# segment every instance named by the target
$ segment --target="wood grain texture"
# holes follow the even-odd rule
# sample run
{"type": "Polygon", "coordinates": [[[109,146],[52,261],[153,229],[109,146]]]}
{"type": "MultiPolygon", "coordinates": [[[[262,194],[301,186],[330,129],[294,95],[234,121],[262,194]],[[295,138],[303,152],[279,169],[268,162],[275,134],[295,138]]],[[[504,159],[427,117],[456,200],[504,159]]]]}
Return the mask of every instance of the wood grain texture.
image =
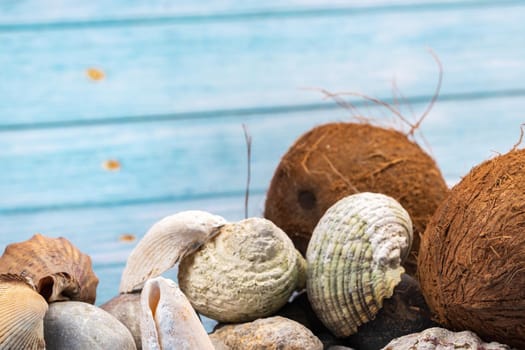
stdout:
{"type": "MultiPolygon", "coordinates": [[[[210,17],[223,14],[264,14],[268,15],[284,13],[290,14],[313,10],[318,14],[324,10],[349,10],[357,13],[370,12],[399,11],[411,11],[423,8],[445,9],[463,7],[471,7],[494,6],[493,2],[485,0],[444,0],[440,1],[416,0],[325,0],[298,0],[280,1],[272,0],[263,2],[252,0],[243,1],[235,0],[203,1],[198,2],[187,0],[175,1],[159,0],[147,1],[135,0],[127,1],[123,0],[95,1],[86,2],[75,0],[51,0],[44,2],[33,0],[21,0],[17,1],[0,1],[0,23],[6,25],[65,22],[80,21],[92,21],[112,19],[163,18],[170,16],[206,16],[210,17]]],[[[505,6],[515,4],[519,1],[499,1],[497,6],[505,6]]]]}
{"type": "MultiPolygon", "coordinates": [[[[36,232],[53,237],[63,236],[67,238],[83,252],[88,254],[92,257],[94,270],[100,280],[99,286],[97,290],[97,305],[101,304],[117,294],[121,274],[129,254],[138,241],[155,222],[166,216],[185,210],[195,209],[208,211],[222,216],[232,221],[243,219],[244,196],[235,196],[212,199],[197,199],[156,204],[126,205],[110,208],[67,209],[65,210],[3,216],[0,222],[0,252],[2,252],[7,244],[28,239],[36,232]],[[138,239],[133,242],[123,242],[118,239],[123,234],[133,234],[138,239]]],[[[261,215],[263,207],[263,195],[253,195],[250,201],[250,215],[261,215]]]]}
{"type": "Polygon", "coordinates": [[[185,112],[210,112],[225,109],[249,108],[255,110],[263,108],[317,103],[322,102],[318,93],[300,89],[306,87],[320,87],[335,91],[357,91],[384,98],[391,97],[392,78],[396,77],[399,86],[406,96],[432,95],[437,75],[437,67],[424,48],[431,46],[443,61],[446,74],[442,94],[504,92],[524,89],[525,69],[522,46],[515,44],[518,38],[525,38],[525,26],[521,25],[525,14],[525,7],[514,7],[511,12],[506,8],[461,9],[437,14],[431,11],[392,13],[350,17],[278,18],[235,22],[166,24],[148,27],[86,28],[79,30],[12,32],[0,33],[0,64],[3,68],[0,83],[0,128],[78,121],[103,123],[108,120],[148,119],[185,112]],[[86,70],[93,66],[105,72],[105,79],[95,82],[87,77],[86,70]]]}
{"type": "MultiPolygon", "coordinates": [[[[130,233],[140,238],[155,221],[169,214],[188,209],[207,210],[233,220],[242,219],[246,176],[246,152],[241,124],[245,122],[253,139],[250,215],[262,215],[264,195],[280,157],[298,136],[321,122],[349,120],[351,113],[322,98],[321,93],[300,89],[304,87],[321,87],[333,91],[357,91],[391,101],[393,78],[419,115],[434,90],[438,69],[424,48],[432,47],[445,65],[442,97],[421,128],[448,182],[452,185],[473,166],[497,153],[507,152],[518,139],[525,108],[525,67],[523,42],[525,38],[525,7],[521,1],[473,1],[351,0],[267,2],[228,0],[208,2],[152,0],[147,2],[118,0],[81,2],[76,0],[22,1],[0,1],[0,215],[0,250],[11,242],[25,240],[37,231],[50,236],[64,236],[93,257],[95,271],[100,278],[97,305],[116,295],[121,272],[134,243],[121,242],[118,235],[130,233]],[[110,158],[120,161],[120,171],[105,171],[101,164],[110,158]],[[91,80],[87,74],[89,68],[99,69],[104,75],[102,80],[91,80]]],[[[356,98],[359,111],[385,125],[401,126],[383,109],[371,107],[356,98]]]]}
{"type": "MultiPolygon", "coordinates": [[[[241,123],[246,123],[253,138],[252,169],[252,190],[261,193],[265,191],[281,156],[298,136],[315,125],[331,121],[350,120],[351,112],[341,109],[328,112],[322,111],[210,119],[206,121],[183,121],[26,131],[22,132],[3,132],[0,141],[0,160],[3,170],[0,174],[0,210],[4,212],[37,211],[72,207],[115,206],[129,202],[164,202],[197,197],[210,197],[243,193],[246,179],[246,148],[241,123]],[[108,159],[117,159],[121,164],[121,170],[114,172],[103,170],[102,163],[108,159]]],[[[491,156],[491,151],[506,152],[519,137],[519,126],[523,119],[524,102],[522,98],[502,98],[493,100],[439,102],[421,128],[430,145],[437,161],[449,183],[454,183],[474,165],[491,156]]],[[[386,125],[392,125],[392,118],[382,109],[362,109],[362,114],[374,118],[386,125]]],[[[421,113],[425,105],[415,105],[416,113],[421,113]]]]}

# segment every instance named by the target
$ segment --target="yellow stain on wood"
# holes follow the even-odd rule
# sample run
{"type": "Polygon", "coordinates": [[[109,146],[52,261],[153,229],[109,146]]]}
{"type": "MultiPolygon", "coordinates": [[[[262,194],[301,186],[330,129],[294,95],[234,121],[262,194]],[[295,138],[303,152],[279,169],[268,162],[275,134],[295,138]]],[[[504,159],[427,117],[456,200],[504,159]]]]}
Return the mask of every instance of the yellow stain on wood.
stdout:
{"type": "Polygon", "coordinates": [[[104,79],[105,77],[105,73],[101,70],[100,69],[91,67],[92,68],[88,68],[86,72],[89,78],[94,81],[99,81],[104,79]]]}
{"type": "Polygon", "coordinates": [[[121,169],[121,165],[119,161],[114,159],[111,159],[104,161],[102,165],[103,168],[108,171],[118,171],[121,169]]]}
{"type": "Polygon", "coordinates": [[[136,240],[136,236],[132,234],[121,234],[119,237],[119,241],[128,243],[136,240]]]}

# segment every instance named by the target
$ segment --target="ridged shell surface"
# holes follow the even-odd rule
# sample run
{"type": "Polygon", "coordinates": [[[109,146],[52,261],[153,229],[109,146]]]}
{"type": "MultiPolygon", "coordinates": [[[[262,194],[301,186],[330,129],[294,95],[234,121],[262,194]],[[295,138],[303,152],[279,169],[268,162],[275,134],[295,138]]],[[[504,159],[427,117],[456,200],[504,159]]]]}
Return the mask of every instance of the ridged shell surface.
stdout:
{"type": "Polygon", "coordinates": [[[158,276],[178,263],[181,257],[194,251],[216,234],[218,227],[226,223],[226,220],[219,216],[202,211],[191,210],[178,213],[164,218],[153,225],[133,250],[128,258],[127,263],[122,275],[119,292],[124,293],[141,290],[146,280],[158,276]]]}
{"type": "Polygon", "coordinates": [[[173,281],[162,277],[158,277],[147,281],[141,293],[141,309],[142,309],[140,326],[142,341],[142,349],[147,350],[169,350],[173,349],[182,350],[215,350],[206,332],[197,315],[186,297],[179,288],[173,281]]]}
{"type": "Polygon", "coordinates": [[[15,275],[5,274],[7,275],[0,275],[0,349],[15,349],[36,350],[45,349],[44,332],[43,320],[48,307],[47,303],[42,296],[37,293],[34,288],[25,278],[15,275]]]}
{"type": "Polygon", "coordinates": [[[394,288],[401,280],[400,276],[404,271],[401,262],[409,253],[412,240],[412,223],[408,214],[396,200],[385,195],[372,193],[360,193],[343,198],[328,209],[315,228],[307,250],[307,293],[313,309],[324,324],[338,337],[346,337],[356,332],[358,326],[373,319],[382,306],[383,299],[392,296],[394,288]]]}
{"type": "Polygon", "coordinates": [[[8,245],[0,259],[0,273],[8,273],[21,275],[32,280],[38,292],[49,302],[70,300],[87,302],[93,304],[96,298],[96,289],[99,281],[92,268],[91,258],[77,249],[71,242],[64,238],[50,238],[37,233],[29,240],[8,245]]]}
{"type": "Polygon", "coordinates": [[[221,322],[245,322],[270,315],[285,304],[295,289],[302,288],[301,284],[304,280],[304,261],[287,235],[269,220],[261,218],[251,218],[235,223],[229,223],[221,227],[219,234],[193,254],[183,258],[179,266],[179,281],[180,287],[198,312],[221,322]]]}

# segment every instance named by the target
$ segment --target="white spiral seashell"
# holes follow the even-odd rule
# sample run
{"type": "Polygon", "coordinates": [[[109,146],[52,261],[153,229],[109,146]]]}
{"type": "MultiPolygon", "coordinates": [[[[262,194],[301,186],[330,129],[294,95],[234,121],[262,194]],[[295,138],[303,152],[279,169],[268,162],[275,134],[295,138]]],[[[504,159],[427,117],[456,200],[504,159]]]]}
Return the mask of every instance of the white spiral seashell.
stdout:
{"type": "Polygon", "coordinates": [[[358,326],[373,319],[382,306],[383,299],[391,297],[395,286],[399,283],[400,277],[404,270],[401,264],[403,259],[407,257],[412,241],[412,222],[406,210],[394,199],[383,194],[367,193],[359,193],[342,199],[328,209],[315,228],[307,250],[307,294],[314,310],[325,326],[339,337],[346,337],[356,332],[358,326]]]}
{"type": "Polygon", "coordinates": [[[271,315],[286,303],[294,290],[304,287],[304,276],[305,272],[304,261],[288,236],[279,228],[269,220],[261,218],[250,218],[236,223],[229,223],[221,227],[218,234],[193,254],[183,258],[179,266],[179,281],[180,287],[198,312],[221,322],[244,322],[271,315]]]}
{"type": "Polygon", "coordinates": [[[191,210],[178,213],[164,218],[153,225],[133,250],[128,258],[127,263],[122,275],[119,292],[124,293],[140,290],[147,279],[158,276],[172,267],[184,256],[194,251],[216,234],[219,227],[226,223],[225,218],[202,211],[191,210]]]}
{"type": "Polygon", "coordinates": [[[171,280],[162,277],[158,277],[147,281],[141,293],[141,309],[142,309],[140,326],[142,341],[142,349],[147,350],[175,349],[182,350],[191,350],[195,349],[206,350],[215,350],[203,326],[188,300],[175,283],[171,280]]]}

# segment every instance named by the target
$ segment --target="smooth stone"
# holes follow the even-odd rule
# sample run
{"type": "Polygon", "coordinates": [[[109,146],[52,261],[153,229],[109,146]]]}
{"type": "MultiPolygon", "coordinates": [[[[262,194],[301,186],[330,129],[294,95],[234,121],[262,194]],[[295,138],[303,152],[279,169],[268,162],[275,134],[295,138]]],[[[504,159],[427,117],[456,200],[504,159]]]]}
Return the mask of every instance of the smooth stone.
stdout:
{"type": "Polygon", "coordinates": [[[342,345],[344,344],[343,340],[337,338],[333,335],[330,332],[322,323],[316,315],[309,302],[306,292],[296,293],[290,301],[282,308],[277,313],[277,315],[296,321],[312,331],[321,341],[325,348],[335,345],[342,345]]]}
{"type": "Polygon", "coordinates": [[[402,350],[409,349],[413,350],[464,349],[504,350],[510,350],[509,346],[494,342],[488,343],[484,343],[475,333],[468,331],[454,332],[438,327],[433,327],[422,332],[408,335],[392,340],[383,350],[402,350]]]}
{"type": "Polygon", "coordinates": [[[338,345],[333,345],[335,346],[331,346],[326,350],[354,350],[354,349],[349,347],[338,345]]]}
{"type": "Polygon", "coordinates": [[[115,317],[128,328],[134,338],[135,343],[137,350],[141,350],[142,348],[140,326],[140,316],[141,312],[140,297],[140,293],[127,293],[125,294],[121,294],[113,298],[102,305],[100,307],[115,317]]]}
{"type": "Polygon", "coordinates": [[[409,334],[421,331],[428,328],[438,326],[438,324],[431,320],[431,312],[428,307],[421,292],[418,282],[412,277],[403,273],[401,281],[396,287],[392,297],[383,300],[383,306],[374,319],[358,327],[358,332],[345,339],[345,345],[361,350],[376,350],[382,348],[393,339],[409,334]]]}
{"type": "Polygon", "coordinates": [[[132,350],[136,349],[135,343],[129,330],[119,321],[113,316],[107,312],[93,305],[87,303],[72,301],[51,303],[44,319],[44,334],[47,350],[132,350]]]}
{"type": "Polygon", "coordinates": [[[308,329],[295,321],[278,316],[271,317],[259,319],[252,322],[234,325],[226,325],[216,330],[210,337],[216,349],[225,350],[254,350],[258,349],[273,350],[301,350],[305,349],[314,350],[323,350],[323,343],[308,329]]]}

